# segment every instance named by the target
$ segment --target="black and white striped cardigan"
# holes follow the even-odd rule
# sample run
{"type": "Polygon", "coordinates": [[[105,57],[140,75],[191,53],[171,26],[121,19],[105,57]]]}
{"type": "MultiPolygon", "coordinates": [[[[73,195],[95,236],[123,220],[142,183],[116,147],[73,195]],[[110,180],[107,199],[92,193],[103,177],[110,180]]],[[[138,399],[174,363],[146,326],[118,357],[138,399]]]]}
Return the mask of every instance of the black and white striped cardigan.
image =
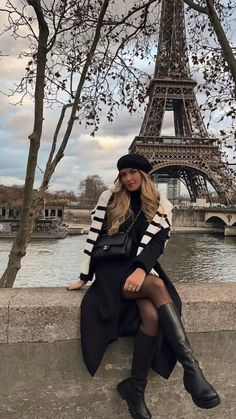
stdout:
{"type": "MultiPolygon", "coordinates": [[[[90,227],[84,250],[84,259],[81,268],[80,278],[84,281],[91,280],[94,275],[90,273],[90,267],[91,257],[94,245],[97,239],[102,228],[103,223],[106,213],[107,204],[113,192],[110,188],[102,193],[95,208],[91,213],[92,219],[92,223],[90,227]]],[[[137,252],[138,256],[147,245],[153,236],[154,236],[163,228],[170,228],[172,220],[172,205],[169,200],[161,197],[159,207],[157,212],[148,226],[141,240],[137,252]]],[[[157,273],[153,268],[150,273],[157,273]]],[[[167,239],[168,241],[169,234],[167,239]]],[[[165,244],[166,246],[167,240],[165,244]]]]}

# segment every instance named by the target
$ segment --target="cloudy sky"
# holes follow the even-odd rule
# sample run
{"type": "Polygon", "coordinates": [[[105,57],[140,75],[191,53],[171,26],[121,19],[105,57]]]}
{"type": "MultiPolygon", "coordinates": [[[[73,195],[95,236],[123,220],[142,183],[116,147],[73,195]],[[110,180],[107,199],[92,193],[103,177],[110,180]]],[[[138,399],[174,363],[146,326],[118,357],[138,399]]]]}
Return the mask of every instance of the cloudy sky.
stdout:
{"type": "MultiPolygon", "coordinates": [[[[119,157],[128,152],[128,148],[136,135],[138,135],[141,126],[145,108],[142,108],[132,116],[124,109],[119,112],[111,124],[105,118],[101,118],[101,124],[98,132],[94,138],[76,122],[64,157],[58,166],[50,184],[50,191],[66,189],[78,192],[78,184],[89,175],[98,174],[107,185],[111,185],[116,175],[116,162],[119,157]]],[[[24,69],[27,61],[23,58],[18,59],[19,53],[24,45],[23,39],[16,42],[12,37],[6,36],[0,39],[0,51],[7,51],[8,56],[1,59],[0,66],[0,90],[6,94],[0,93],[0,183],[7,185],[18,184],[22,185],[24,181],[26,164],[29,145],[28,135],[32,132],[33,114],[33,103],[31,99],[26,97],[21,105],[16,105],[19,96],[12,97],[7,95],[24,73],[24,69]]],[[[55,106],[54,109],[46,109],[44,116],[44,126],[35,184],[35,189],[39,186],[42,178],[42,174],[47,158],[52,137],[60,110],[59,106],[55,106]]],[[[165,120],[164,133],[173,134],[171,115],[165,120]]],[[[148,68],[151,75],[153,71],[153,64],[148,68]]],[[[5,23],[3,15],[0,22],[1,26],[5,23]]]]}

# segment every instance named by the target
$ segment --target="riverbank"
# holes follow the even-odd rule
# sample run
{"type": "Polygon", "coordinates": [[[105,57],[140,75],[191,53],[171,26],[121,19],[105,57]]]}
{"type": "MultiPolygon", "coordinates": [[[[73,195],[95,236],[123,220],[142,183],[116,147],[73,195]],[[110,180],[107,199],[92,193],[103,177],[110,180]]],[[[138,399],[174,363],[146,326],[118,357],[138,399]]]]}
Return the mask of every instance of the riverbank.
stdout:
{"type": "Polygon", "coordinates": [[[171,233],[185,233],[207,234],[219,234],[224,235],[224,228],[220,227],[189,227],[179,226],[177,227],[172,227],[171,229],[171,233]]]}
{"type": "MultiPolygon", "coordinates": [[[[210,234],[220,234],[224,235],[224,228],[222,227],[193,227],[177,226],[171,228],[171,232],[174,233],[194,233],[201,234],[199,233],[210,234]]],[[[90,226],[89,224],[70,224],[68,228],[68,233],[69,235],[73,235],[88,234],[88,233],[90,226]]]]}

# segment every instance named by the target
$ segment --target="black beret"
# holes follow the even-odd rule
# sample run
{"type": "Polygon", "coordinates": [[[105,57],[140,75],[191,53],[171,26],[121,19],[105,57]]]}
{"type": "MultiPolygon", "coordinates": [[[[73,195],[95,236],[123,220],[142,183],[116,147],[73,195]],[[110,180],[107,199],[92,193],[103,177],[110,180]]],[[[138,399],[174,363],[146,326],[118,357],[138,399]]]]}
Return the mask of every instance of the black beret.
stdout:
{"type": "Polygon", "coordinates": [[[152,166],[146,158],[143,155],[131,153],[126,155],[125,155],[120,158],[117,163],[117,167],[120,172],[121,169],[128,168],[133,168],[142,170],[143,172],[148,173],[152,170],[152,166]]]}

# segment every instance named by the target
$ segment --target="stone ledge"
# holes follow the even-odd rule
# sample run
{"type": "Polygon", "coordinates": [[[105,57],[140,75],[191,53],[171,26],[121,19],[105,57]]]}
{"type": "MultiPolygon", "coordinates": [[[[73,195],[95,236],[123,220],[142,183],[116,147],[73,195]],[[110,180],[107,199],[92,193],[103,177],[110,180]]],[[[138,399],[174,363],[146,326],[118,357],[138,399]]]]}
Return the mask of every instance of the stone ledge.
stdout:
{"type": "MultiPolygon", "coordinates": [[[[0,289],[0,343],[35,342],[47,342],[64,341],[79,338],[80,304],[84,291],[77,291],[69,292],[64,288],[15,288],[11,289],[0,289]]],[[[183,302],[183,318],[187,332],[196,332],[225,331],[236,330],[236,283],[179,283],[175,285],[179,292],[183,302]]]]}

